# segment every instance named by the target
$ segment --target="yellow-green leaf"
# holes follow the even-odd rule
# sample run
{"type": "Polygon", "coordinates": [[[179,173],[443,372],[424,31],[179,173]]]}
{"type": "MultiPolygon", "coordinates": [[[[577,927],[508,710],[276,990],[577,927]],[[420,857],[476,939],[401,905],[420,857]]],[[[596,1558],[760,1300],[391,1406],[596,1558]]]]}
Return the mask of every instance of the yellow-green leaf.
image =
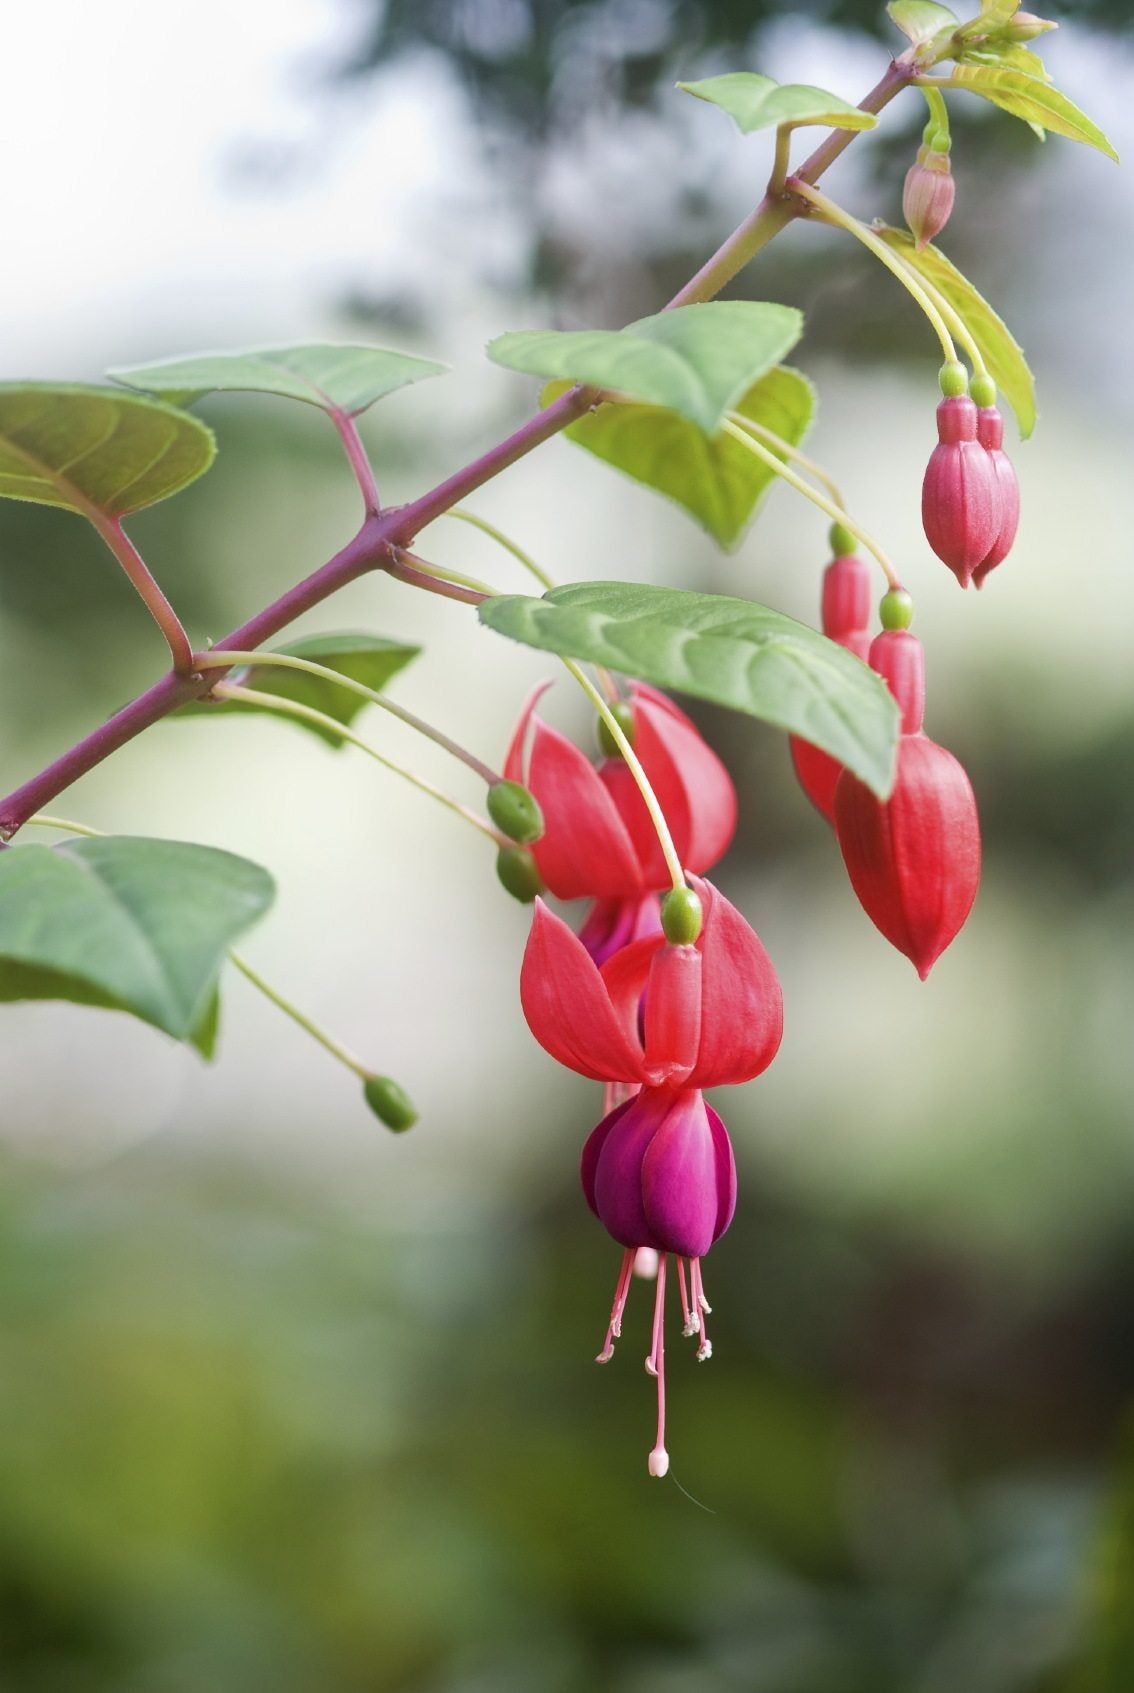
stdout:
{"type": "Polygon", "coordinates": [[[692,82],[677,83],[679,89],[718,107],[731,117],[743,134],[749,134],[766,127],[820,125],[851,130],[864,130],[874,127],[877,121],[874,115],[825,90],[806,84],[778,84],[772,78],[754,73],[736,72],[692,82]]]}
{"type": "Polygon", "coordinates": [[[958,63],[945,81],[949,85],[972,92],[1024,121],[1094,148],[1117,162],[1118,154],[1102,130],[1056,88],[1019,69],[981,63],[958,63]]]}

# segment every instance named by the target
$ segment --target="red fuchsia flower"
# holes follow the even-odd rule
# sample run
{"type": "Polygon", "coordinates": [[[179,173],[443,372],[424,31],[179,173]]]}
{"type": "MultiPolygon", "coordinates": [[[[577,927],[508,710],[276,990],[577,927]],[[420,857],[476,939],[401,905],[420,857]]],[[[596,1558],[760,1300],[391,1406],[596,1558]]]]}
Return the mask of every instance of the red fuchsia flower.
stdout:
{"type": "MultiPolygon", "coordinates": [[[[525,703],[505,758],[504,777],[522,781],[536,798],[543,813],[544,833],[530,848],[548,891],[563,899],[590,897],[597,901],[582,929],[582,940],[600,964],[623,944],[660,929],[656,894],[670,879],[657,835],[631,771],[621,756],[606,757],[597,766],[573,743],[534,714],[546,684],[539,685],[525,703]]],[[[681,861],[695,874],[710,868],[726,852],[736,828],[737,795],[727,770],[686,715],[657,689],[632,681],[627,705],[631,743],[663,810],[681,861]]]]}
{"type": "Polygon", "coordinates": [[[1007,557],[1015,541],[1020,516],[1020,494],[1018,480],[1013,464],[1003,449],[1004,424],[1002,416],[995,404],[981,406],[978,411],[977,430],[978,441],[985,450],[992,465],[998,493],[1000,523],[997,535],[990,550],[973,570],[972,583],[979,589],[990,572],[1007,557]]]}
{"type": "Polygon", "coordinates": [[[920,641],[906,630],[890,629],[877,636],[870,651],[870,664],[886,679],[902,711],[896,783],[888,801],[881,802],[848,770],[839,778],[834,812],[838,840],[855,894],[880,932],[913,962],[923,980],[966,921],[979,887],[981,852],[979,823],[973,789],[958,759],[923,734],[924,659],[920,641]]]}
{"type": "Polygon", "coordinates": [[[521,1002],[532,1032],[552,1057],[580,1074],[610,1085],[634,1085],[639,1091],[606,1115],[587,1140],[580,1167],[587,1203],[624,1250],[607,1333],[598,1361],[608,1362],[618,1337],[636,1256],[643,1247],[659,1253],[653,1332],[646,1369],[658,1382],[658,1433],[649,1461],[650,1474],[665,1475],[664,1307],[668,1258],[675,1258],[685,1336],[698,1336],[698,1359],[711,1357],[700,1261],[731,1222],[736,1198],[735,1164],[725,1125],[701,1097],[703,1088],[747,1081],[764,1071],[778,1049],[782,1033],[782,1000],[776,974],[755,932],[736,909],[707,882],[696,881],[705,920],[693,944],[670,944],[663,933],[635,942],[598,967],[570,928],[538,900],[521,973],[521,1002]]]}
{"type": "Polygon", "coordinates": [[[949,220],[955,200],[955,183],[951,173],[949,153],[923,145],[919,149],[917,160],[906,174],[903,193],[903,214],[919,251],[936,239],[949,220]]]}
{"type": "MultiPolygon", "coordinates": [[[[866,563],[851,552],[835,557],[824,572],[821,607],[821,625],[823,633],[865,661],[869,650],[870,594],[870,573],[866,563]]],[[[835,787],[843,767],[826,752],[801,738],[792,736],[789,743],[797,778],[807,797],[826,820],[833,824],[835,787]]],[[[838,528],[832,531],[833,545],[838,528]]],[[[854,538],[846,535],[847,543],[854,538]]]]}
{"type": "Polygon", "coordinates": [[[964,392],[945,396],[937,408],[939,443],[931,455],[923,483],[922,502],[923,527],[932,550],[951,568],[963,588],[968,586],[973,573],[993,548],[1001,530],[1001,505],[997,473],[987,451],[977,439],[977,407],[964,392]]]}

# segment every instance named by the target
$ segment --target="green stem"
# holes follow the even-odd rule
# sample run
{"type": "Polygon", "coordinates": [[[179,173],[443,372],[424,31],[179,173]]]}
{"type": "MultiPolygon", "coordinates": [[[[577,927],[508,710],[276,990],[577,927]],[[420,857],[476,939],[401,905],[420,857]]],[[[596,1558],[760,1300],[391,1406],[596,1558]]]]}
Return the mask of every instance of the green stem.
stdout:
{"type": "Polygon", "coordinates": [[[240,701],[312,724],[358,748],[387,769],[398,775],[463,818],[498,846],[511,844],[475,812],[449,796],[422,777],[418,776],[384,755],[346,726],[327,714],[297,702],[227,681],[221,681],[213,691],[215,698],[240,701]]]}
{"type": "Polygon", "coordinates": [[[250,651],[236,652],[213,649],[206,653],[196,655],[194,661],[198,670],[259,666],[290,669],[306,673],[353,692],[395,717],[438,745],[472,769],[490,786],[498,782],[501,777],[474,754],[405,708],[353,678],[321,664],[295,655],[250,651]]]}
{"type": "Polygon", "coordinates": [[[921,308],[938,337],[946,363],[954,363],[957,359],[956,350],[944,320],[920,280],[914,277],[902,261],[869,228],[809,184],[793,177],[790,183],[791,190],[814,206],[824,221],[851,234],[872,252],[906,288],[921,308]]]}
{"type": "Polygon", "coordinates": [[[947,105],[937,86],[918,81],[918,85],[921,89],[927,103],[930,115],[924,137],[927,143],[934,134],[942,134],[948,139],[950,135],[950,124],[947,105]]]}
{"type": "Polygon", "coordinates": [[[28,819],[28,825],[50,828],[90,838],[103,838],[105,832],[92,827],[52,814],[40,813],[28,819]]]}
{"type": "Polygon", "coordinates": [[[546,589],[555,588],[556,582],[532,557],[527,551],[491,522],[461,507],[453,507],[440,515],[470,525],[488,536],[509,553],[546,589]]]}
{"type": "Polygon", "coordinates": [[[670,875],[673,888],[680,890],[687,886],[684,870],[663,811],[641,763],[613,713],[599,691],[575,662],[563,657],[563,663],[594,705],[626,763],[641,794],[654,827],[670,875]]]}
{"type": "Polygon", "coordinates": [[[878,562],[891,588],[900,588],[901,581],[893,565],[878,543],[842,507],[819,492],[782,462],[773,452],[751,437],[734,423],[726,419],[721,428],[743,445],[797,491],[810,500],[836,522],[844,526],[868,549],[878,562]]]}
{"type": "Polygon", "coordinates": [[[783,195],[790,164],[790,154],[793,126],[784,124],[777,127],[773,167],[768,186],[768,196],[779,197],[783,195]]]}
{"type": "Polygon", "coordinates": [[[266,981],[242,955],[230,948],[228,955],[231,962],[259,992],[301,1028],[343,1065],[365,1082],[371,1079],[374,1072],[346,1047],[290,1001],[282,992],[266,981]]]}
{"type": "Polygon", "coordinates": [[[934,301],[956,338],[963,346],[977,374],[987,375],[987,366],[980,348],[964,320],[954,307],[931,280],[916,270],[900,249],[887,249],[893,252],[909,273],[913,275],[934,301]]]}
{"type": "Polygon", "coordinates": [[[733,411],[728,414],[730,421],[757,437],[761,438],[779,454],[800,465],[825,487],[834,503],[841,507],[845,507],[845,501],[833,478],[814,460],[766,426],[758,423],[741,413],[733,411]]]}

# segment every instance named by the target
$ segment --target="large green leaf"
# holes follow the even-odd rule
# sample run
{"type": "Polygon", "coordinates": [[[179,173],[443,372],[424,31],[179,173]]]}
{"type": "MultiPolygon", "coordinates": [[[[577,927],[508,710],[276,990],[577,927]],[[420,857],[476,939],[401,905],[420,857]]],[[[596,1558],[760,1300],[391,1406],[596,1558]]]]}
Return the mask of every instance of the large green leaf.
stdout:
{"type": "Polygon", "coordinates": [[[1117,162],[1118,154],[1104,133],[1062,93],[1048,83],[1023,71],[1001,64],[959,63],[950,72],[949,83],[979,95],[1004,110],[1032,125],[1093,147],[1117,162]]]}
{"type": "Polygon", "coordinates": [[[693,82],[678,82],[679,89],[718,107],[731,117],[741,132],[747,134],[771,126],[821,125],[850,130],[865,130],[876,126],[876,116],[825,90],[806,84],[778,84],[770,77],[748,72],[733,72],[693,82]]]}
{"type": "Polygon", "coordinates": [[[249,349],[227,353],[207,353],[144,365],[118,368],[109,373],[115,380],[135,388],[176,398],[180,403],[210,391],[251,391],[288,397],[355,417],[384,396],[406,385],[445,372],[448,367],[434,361],[386,349],[362,345],[314,344],[249,349]]]}
{"type": "Polygon", "coordinates": [[[541,599],[517,595],[494,598],[480,605],[479,617],[487,626],[530,647],[588,661],[752,715],[818,745],[853,771],[883,799],[892,786],[898,727],[897,707],[883,680],[851,654],[808,627],[762,605],[742,599],[622,582],[591,582],[554,589],[541,599]]]}
{"type": "Polygon", "coordinates": [[[953,31],[959,27],[959,19],[946,7],[931,0],[891,0],[886,9],[894,24],[917,46],[921,46],[947,31],[953,31]]]}
{"type": "Polygon", "coordinates": [[[801,337],[803,315],[794,308],[768,302],[718,301],[675,308],[643,319],[617,331],[523,331],[504,334],[488,344],[488,354],[496,363],[533,375],[581,382],[676,412],[708,435],[715,433],[728,410],[740,400],[756,380],[781,361],[801,337]]]}
{"type": "Polygon", "coordinates": [[[63,508],[87,516],[119,517],[162,500],[187,485],[209,468],[216,453],[213,434],[201,421],[158,400],[102,387],[29,382],[0,384],[0,496],[63,508]]]}
{"type": "MultiPolygon", "coordinates": [[[[321,634],[304,637],[275,649],[282,654],[307,659],[379,691],[421,651],[418,646],[365,633],[321,634]]],[[[245,683],[257,691],[309,706],[348,726],[367,704],[365,697],[332,681],[283,666],[258,665],[237,668],[230,679],[245,683]]],[[[195,701],[181,708],[179,715],[212,716],[233,713],[271,713],[269,707],[236,700],[195,701]]],[[[317,725],[292,716],[286,720],[338,748],[345,742],[317,725]]]]}
{"type": "MultiPolygon", "coordinates": [[[[723,547],[734,546],[746,530],[761,499],[775,479],[775,472],[726,433],[708,437],[678,414],[659,407],[630,404],[606,404],[567,429],[568,436],[590,452],[636,480],[664,494],[686,509],[723,547]]],[[[814,415],[815,395],[809,379],[787,366],[778,366],[759,379],[733,409],[776,433],[794,447],[802,444],[814,415]]],[[[544,390],[545,404],[562,391],[562,383],[544,390]]]]}
{"type": "Polygon", "coordinates": [[[938,248],[929,243],[919,251],[910,232],[878,224],[873,231],[900,254],[914,269],[934,285],[964,320],[977,343],[1002,394],[1014,411],[1021,436],[1027,438],[1035,425],[1036,405],[1034,380],[1022,350],[1001,318],[965,277],[938,248]]]}
{"type": "Polygon", "coordinates": [[[267,910],[275,896],[272,877],[255,863],[217,849],[185,843],[124,836],[72,841],[56,846],[15,847],[0,853],[0,1000],[59,999],[126,1011],[179,1039],[192,1041],[208,1054],[215,1036],[214,996],[218,973],[229,945],[267,910]]]}

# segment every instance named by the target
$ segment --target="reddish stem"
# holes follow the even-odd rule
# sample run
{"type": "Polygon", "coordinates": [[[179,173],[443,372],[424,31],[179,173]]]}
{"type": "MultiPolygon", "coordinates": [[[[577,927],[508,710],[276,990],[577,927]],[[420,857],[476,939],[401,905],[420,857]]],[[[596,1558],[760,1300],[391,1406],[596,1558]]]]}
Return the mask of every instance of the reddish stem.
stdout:
{"type": "Polygon", "coordinates": [[[108,518],[92,509],[89,515],[93,525],[117,560],[163,634],[169,647],[175,671],[184,676],[192,672],[193,649],[185,629],[173,607],[152,575],[137,549],[125,532],[119,518],[108,518]]]}

